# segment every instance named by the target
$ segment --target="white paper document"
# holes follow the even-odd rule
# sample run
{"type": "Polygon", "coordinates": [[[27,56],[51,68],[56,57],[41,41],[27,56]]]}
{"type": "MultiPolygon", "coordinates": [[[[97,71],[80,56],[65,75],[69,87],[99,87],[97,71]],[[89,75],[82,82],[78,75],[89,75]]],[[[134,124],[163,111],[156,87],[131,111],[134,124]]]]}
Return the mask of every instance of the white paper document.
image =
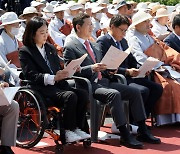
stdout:
{"type": "Polygon", "coordinates": [[[0,88],[0,106],[7,105],[11,104],[12,100],[13,100],[15,95],[19,89],[21,87],[8,87],[4,88],[0,88]]]}
{"type": "Polygon", "coordinates": [[[120,65],[126,58],[129,54],[132,48],[128,48],[126,51],[122,51],[117,48],[113,46],[111,46],[101,61],[102,64],[106,64],[107,65],[107,69],[117,69],[120,65]]]}
{"type": "Polygon", "coordinates": [[[133,78],[141,78],[145,77],[145,75],[147,72],[153,70],[151,69],[155,69],[153,68],[158,65],[160,61],[159,60],[152,57],[148,57],[144,63],[139,69],[139,75],[133,78]]]}
{"type": "Polygon", "coordinates": [[[164,68],[170,73],[171,77],[175,78],[176,79],[180,79],[180,73],[174,70],[173,70],[171,66],[163,66],[163,68],[164,68]]]}
{"type": "Polygon", "coordinates": [[[77,59],[71,61],[64,69],[64,70],[68,71],[69,75],[68,77],[72,77],[76,71],[77,67],[81,65],[81,64],[87,56],[89,54],[84,54],[83,56],[77,59]]]}

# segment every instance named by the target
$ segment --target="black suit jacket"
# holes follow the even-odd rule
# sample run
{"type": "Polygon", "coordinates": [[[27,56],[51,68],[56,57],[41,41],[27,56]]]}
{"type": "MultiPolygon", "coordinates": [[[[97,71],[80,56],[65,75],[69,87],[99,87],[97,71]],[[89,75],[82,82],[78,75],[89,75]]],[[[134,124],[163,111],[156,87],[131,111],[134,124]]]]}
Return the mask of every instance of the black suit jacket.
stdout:
{"type": "Polygon", "coordinates": [[[55,75],[58,70],[62,70],[61,69],[59,58],[57,55],[56,49],[51,45],[46,43],[44,46],[45,46],[45,51],[51,67],[51,71],[50,69],[36,46],[30,47],[25,46],[20,49],[19,53],[19,57],[21,65],[24,78],[31,81],[33,86],[34,87],[38,90],[44,90],[44,91],[56,88],[56,84],[59,88],[65,89],[63,88],[66,87],[68,85],[66,81],[63,80],[57,83],[55,83],[55,86],[49,85],[45,86],[44,83],[44,75],[47,73],[53,75],[55,75]]]}
{"type": "Polygon", "coordinates": [[[171,34],[167,36],[164,40],[165,43],[169,46],[175,50],[180,53],[180,41],[178,37],[173,33],[171,33],[171,34]]]}
{"type": "MultiPolygon", "coordinates": [[[[115,47],[116,47],[116,45],[114,41],[110,35],[108,34],[107,34],[103,36],[98,39],[97,42],[99,45],[100,50],[102,54],[103,57],[107,52],[111,45],[115,47]]],[[[138,64],[136,60],[133,56],[131,52],[129,55],[120,66],[118,69],[118,73],[125,75],[126,69],[131,68],[137,68],[138,66],[138,64]]],[[[127,41],[124,39],[123,38],[120,42],[123,49],[124,52],[128,47],[127,41]]]]}
{"type": "MultiPolygon", "coordinates": [[[[66,63],[69,63],[71,60],[79,58],[85,54],[88,53],[86,49],[80,41],[75,37],[71,37],[71,42],[67,43],[65,47],[64,48],[64,59],[66,63]]],[[[87,78],[88,79],[92,82],[97,78],[98,73],[92,71],[91,66],[92,64],[93,66],[94,62],[90,55],[85,58],[86,59],[82,62],[81,67],[81,73],[76,73],[75,75],[87,78]]],[[[91,47],[94,52],[96,60],[96,62],[100,62],[102,57],[100,52],[99,51],[98,45],[95,43],[90,43],[91,47]]]]}

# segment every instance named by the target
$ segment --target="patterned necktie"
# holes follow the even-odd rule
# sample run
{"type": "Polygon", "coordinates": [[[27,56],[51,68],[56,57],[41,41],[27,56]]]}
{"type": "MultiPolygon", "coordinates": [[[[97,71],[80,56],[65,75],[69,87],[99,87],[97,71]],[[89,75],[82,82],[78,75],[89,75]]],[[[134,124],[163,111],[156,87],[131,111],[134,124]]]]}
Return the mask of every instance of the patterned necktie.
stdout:
{"type": "MultiPolygon", "coordinates": [[[[96,62],[96,61],[93,51],[91,49],[89,42],[86,40],[84,43],[89,54],[94,62],[95,64],[96,62]]],[[[101,80],[102,78],[101,72],[98,72],[98,79],[101,80]]]]}

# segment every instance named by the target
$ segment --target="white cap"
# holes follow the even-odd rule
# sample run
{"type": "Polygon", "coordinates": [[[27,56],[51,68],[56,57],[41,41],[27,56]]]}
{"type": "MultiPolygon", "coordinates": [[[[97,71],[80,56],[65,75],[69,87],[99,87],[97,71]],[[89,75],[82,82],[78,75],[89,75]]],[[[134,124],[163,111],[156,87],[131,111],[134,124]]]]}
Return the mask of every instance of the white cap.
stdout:
{"type": "Polygon", "coordinates": [[[2,22],[1,26],[7,25],[15,23],[20,23],[18,22],[26,21],[24,20],[18,19],[18,17],[16,13],[12,12],[8,12],[4,13],[1,17],[1,22],[2,22]]]}

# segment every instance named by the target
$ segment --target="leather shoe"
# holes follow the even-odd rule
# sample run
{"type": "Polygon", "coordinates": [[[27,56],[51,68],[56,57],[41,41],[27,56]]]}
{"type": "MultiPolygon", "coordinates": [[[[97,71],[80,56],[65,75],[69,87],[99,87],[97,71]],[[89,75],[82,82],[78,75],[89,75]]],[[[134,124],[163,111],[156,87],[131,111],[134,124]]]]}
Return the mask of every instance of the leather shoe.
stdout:
{"type": "Polygon", "coordinates": [[[136,139],[139,141],[144,142],[155,144],[160,144],[161,142],[162,141],[158,138],[154,137],[150,131],[148,130],[144,131],[146,132],[141,133],[139,132],[136,139]]]}
{"type": "Polygon", "coordinates": [[[141,142],[137,141],[133,135],[129,135],[128,137],[124,138],[121,136],[120,140],[120,144],[125,146],[129,148],[140,149],[141,149],[143,148],[143,144],[141,142]]]}
{"type": "Polygon", "coordinates": [[[1,144],[0,149],[0,154],[14,154],[14,153],[11,148],[10,146],[2,146],[1,144]]]}

